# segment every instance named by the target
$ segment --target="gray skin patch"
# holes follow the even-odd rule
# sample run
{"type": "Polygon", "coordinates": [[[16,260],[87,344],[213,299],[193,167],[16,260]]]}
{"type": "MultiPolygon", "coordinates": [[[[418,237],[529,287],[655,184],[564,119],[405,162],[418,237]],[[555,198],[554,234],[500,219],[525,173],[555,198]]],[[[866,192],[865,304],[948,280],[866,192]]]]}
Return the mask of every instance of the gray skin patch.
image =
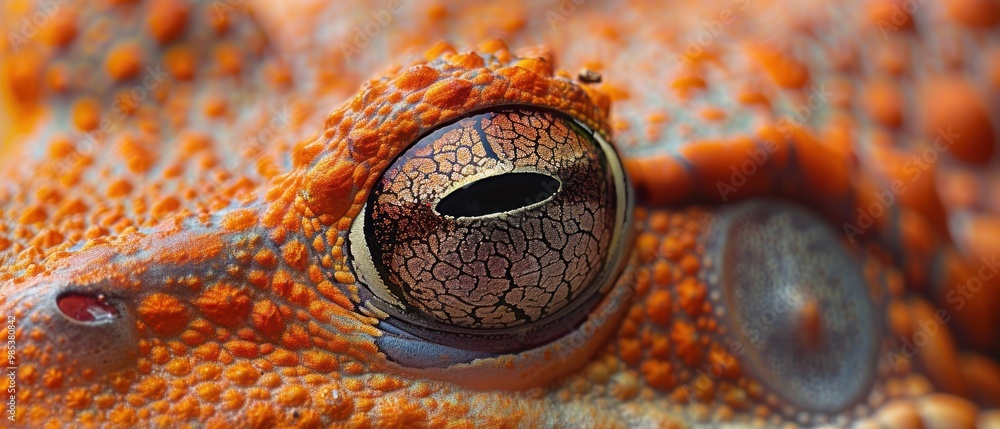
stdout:
{"type": "Polygon", "coordinates": [[[852,256],[835,233],[823,219],[794,204],[775,200],[753,200],[722,209],[713,231],[717,236],[714,252],[721,298],[733,337],[745,346],[747,368],[786,400],[805,410],[831,412],[842,410],[863,398],[876,376],[876,359],[882,323],[861,271],[862,263],[852,256]]]}

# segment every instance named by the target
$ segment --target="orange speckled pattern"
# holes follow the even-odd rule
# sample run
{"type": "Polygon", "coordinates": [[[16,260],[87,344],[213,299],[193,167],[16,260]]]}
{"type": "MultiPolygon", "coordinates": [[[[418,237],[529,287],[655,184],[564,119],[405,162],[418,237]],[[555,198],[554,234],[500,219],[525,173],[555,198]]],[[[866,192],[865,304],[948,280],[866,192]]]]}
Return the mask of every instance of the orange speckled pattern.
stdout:
{"type": "MultiPolygon", "coordinates": [[[[848,0],[844,1],[728,0],[697,2],[558,0],[512,2],[386,1],[9,0],[0,5],[0,303],[8,334],[3,421],[16,427],[365,428],[394,427],[693,427],[1000,428],[1000,424],[1000,100],[1000,4],[995,0],[848,0]],[[607,210],[593,197],[553,223],[567,230],[587,213],[604,213],[601,234],[582,228],[611,250],[558,247],[516,253],[562,256],[596,285],[584,304],[560,295],[550,307],[570,320],[522,345],[524,335],[502,333],[464,349],[466,337],[428,331],[459,317],[449,312],[414,332],[378,302],[395,288],[373,291],[371,278],[385,275],[358,263],[357,235],[370,242],[371,195],[390,185],[420,195],[453,192],[449,184],[475,170],[453,147],[485,144],[464,120],[482,112],[502,112],[518,167],[568,180],[560,169],[538,170],[540,160],[569,158],[571,149],[608,142],[621,159],[589,162],[588,173],[623,179],[618,211],[607,210]],[[443,153],[414,143],[454,123],[469,129],[443,153]]],[[[416,225],[408,230],[433,253],[449,243],[416,225]]],[[[575,272],[539,257],[537,273],[558,277],[575,272]]],[[[490,326],[504,329],[547,319],[540,313],[490,326]]],[[[413,272],[431,267],[428,260],[396,259],[413,272]]],[[[532,223],[510,215],[508,229],[530,231],[532,223]]],[[[445,295],[468,293],[468,283],[452,281],[445,295]]]]}

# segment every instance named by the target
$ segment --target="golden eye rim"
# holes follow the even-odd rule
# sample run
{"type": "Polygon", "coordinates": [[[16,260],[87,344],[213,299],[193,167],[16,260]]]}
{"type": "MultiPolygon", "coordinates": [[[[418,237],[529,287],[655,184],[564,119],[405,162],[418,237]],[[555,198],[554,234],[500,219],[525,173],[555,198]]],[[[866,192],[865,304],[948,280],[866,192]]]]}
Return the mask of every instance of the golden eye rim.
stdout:
{"type": "MultiPolygon", "coordinates": [[[[607,254],[600,270],[587,289],[587,295],[575,298],[571,304],[553,314],[521,326],[497,329],[467,328],[436,323],[431,325],[444,335],[498,339],[522,338],[545,328],[560,326],[559,319],[574,312],[581,312],[584,316],[563,328],[561,334],[520,347],[505,347],[480,351],[507,353],[539,348],[555,342],[577,329],[589,313],[597,307],[617,283],[615,279],[626,269],[631,253],[628,247],[633,238],[632,230],[635,193],[621,157],[609,138],[605,127],[595,130],[588,126],[585,121],[569,113],[552,107],[518,103],[493,105],[465,113],[428,130],[400,151],[379,174],[380,181],[395,162],[415,145],[436,132],[465,119],[506,109],[548,113],[564,121],[567,126],[591,143],[605,159],[607,172],[614,187],[616,210],[607,254]]],[[[416,334],[411,323],[394,316],[390,311],[405,314],[405,307],[391,290],[374,267],[365,231],[367,214],[372,193],[369,192],[357,215],[352,219],[345,243],[348,265],[357,279],[359,308],[393,327],[426,341],[433,342],[424,335],[416,334]],[[396,307],[388,311],[376,303],[386,304],[396,307]]],[[[453,343],[437,344],[442,346],[463,349],[453,343]]],[[[431,329],[425,325],[418,328],[431,329]]],[[[536,206],[544,201],[531,205],[536,206]]]]}

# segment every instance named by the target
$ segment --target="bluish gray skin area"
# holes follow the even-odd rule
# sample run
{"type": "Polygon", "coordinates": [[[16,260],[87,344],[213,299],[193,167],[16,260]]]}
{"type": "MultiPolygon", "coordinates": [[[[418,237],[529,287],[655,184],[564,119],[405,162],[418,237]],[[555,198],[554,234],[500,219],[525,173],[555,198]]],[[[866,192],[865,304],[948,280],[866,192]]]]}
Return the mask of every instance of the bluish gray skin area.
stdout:
{"type": "Polygon", "coordinates": [[[767,199],[750,201],[722,209],[713,233],[718,235],[716,254],[719,259],[718,283],[733,337],[748,350],[745,360],[747,368],[775,390],[788,393],[783,396],[804,410],[827,411],[842,409],[868,392],[873,381],[882,323],[861,271],[864,264],[846,251],[835,233],[824,219],[792,203],[767,199]],[[819,310],[813,326],[803,319],[806,312],[819,310]]]}

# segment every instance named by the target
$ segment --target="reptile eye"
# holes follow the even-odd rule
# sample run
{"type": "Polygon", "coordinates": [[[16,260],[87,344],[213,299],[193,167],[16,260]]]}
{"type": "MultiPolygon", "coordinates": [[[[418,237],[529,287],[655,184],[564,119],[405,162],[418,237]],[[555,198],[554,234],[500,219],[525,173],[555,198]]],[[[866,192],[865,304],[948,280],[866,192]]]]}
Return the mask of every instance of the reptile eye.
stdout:
{"type": "Polygon", "coordinates": [[[551,341],[578,325],[611,286],[623,260],[625,230],[631,203],[620,162],[613,148],[601,136],[570,117],[554,111],[515,107],[477,113],[439,128],[420,139],[394,161],[374,187],[350,231],[352,265],[366,287],[362,299],[384,314],[383,322],[432,343],[457,349],[492,352],[521,350],[551,341]]]}
{"type": "Polygon", "coordinates": [[[720,268],[714,274],[722,292],[717,298],[736,340],[747,347],[744,359],[750,371],[800,409],[815,411],[838,411],[867,393],[876,377],[876,361],[882,325],[861,269],[862,264],[849,254],[825,221],[795,205],[777,201],[755,200],[723,209],[714,229],[719,236],[714,251],[720,268]]]}

